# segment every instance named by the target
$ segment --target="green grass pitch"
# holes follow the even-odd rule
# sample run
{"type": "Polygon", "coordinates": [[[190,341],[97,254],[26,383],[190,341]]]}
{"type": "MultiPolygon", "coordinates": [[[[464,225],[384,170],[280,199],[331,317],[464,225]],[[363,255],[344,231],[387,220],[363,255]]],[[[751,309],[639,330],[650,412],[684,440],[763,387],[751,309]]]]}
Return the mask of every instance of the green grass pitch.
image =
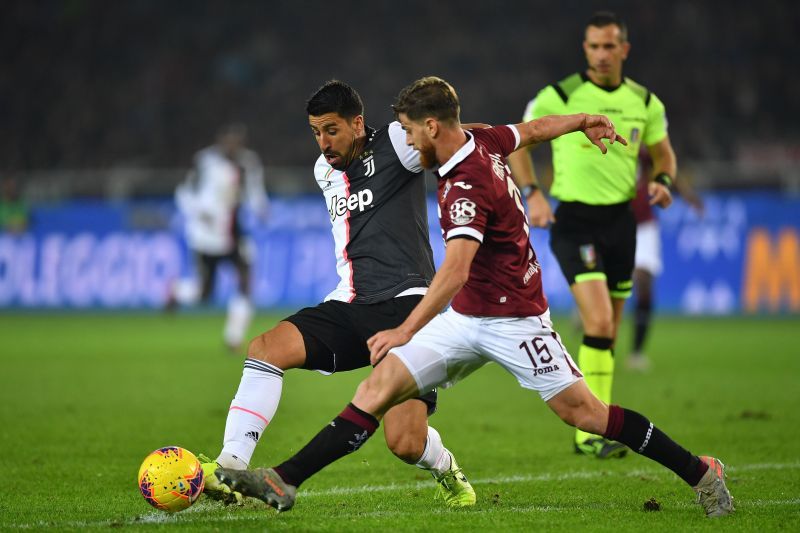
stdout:
{"type": "MultiPolygon", "coordinates": [[[[0,322],[0,530],[26,529],[245,530],[550,531],[668,531],[713,530],[740,531],[800,531],[800,329],[796,318],[756,319],[657,318],[651,344],[653,368],[647,375],[628,372],[623,363],[628,342],[627,327],[620,338],[614,401],[643,413],[694,453],[716,455],[729,465],[729,483],[738,511],[732,516],[709,521],[694,503],[694,493],[673,474],[639,455],[605,462],[572,454],[571,433],[532,392],[519,388],[514,379],[491,364],[440,396],[440,411],[431,419],[473,483],[480,499],[474,508],[450,511],[432,499],[434,485],[427,473],[397,461],[387,450],[380,433],[359,451],[318,474],[302,487],[295,510],[280,515],[256,500],[241,508],[226,508],[203,499],[185,512],[170,516],[149,507],[137,492],[136,475],[140,462],[154,448],[174,444],[212,455],[219,452],[227,409],[241,375],[241,356],[232,356],[221,347],[222,316],[212,314],[158,315],[138,314],[3,314],[0,322]],[[642,504],[653,497],[662,505],[659,512],[645,512],[642,504]]],[[[270,465],[285,459],[342,409],[366,371],[326,377],[314,372],[292,371],[286,375],[282,405],[254,456],[253,465],[270,465]]],[[[555,320],[568,348],[574,352],[578,339],[567,319],[555,320]]],[[[281,316],[264,313],[252,328],[255,335],[281,316]]]]}

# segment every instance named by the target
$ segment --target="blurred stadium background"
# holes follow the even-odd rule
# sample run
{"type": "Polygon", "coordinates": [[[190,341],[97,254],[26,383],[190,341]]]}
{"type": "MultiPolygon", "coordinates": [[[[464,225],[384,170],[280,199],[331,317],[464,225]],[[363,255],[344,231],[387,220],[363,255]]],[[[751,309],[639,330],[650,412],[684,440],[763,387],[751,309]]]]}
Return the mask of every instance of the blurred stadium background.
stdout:
{"type": "MultiPolygon", "coordinates": [[[[497,123],[518,121],[525,105],[539,88],[585,66],[580,45],[585,20],[595,8],[612,8],[627,18],[633,49],[624,73],[653,89],[666,104],[682,179],[691,180],[707,200],[707,214],[700,219],[681,202],[662,214],[666,270],[658,282],[660,310],[695,314],[794,313],[800,311],[800,128],[800,74],[792,65],[800,8],[789,1],[731,2],[723,9],[711,3],[679,2],[522,2],[470,3],[410,1],[400,3],[368,2],[166,2],[34,1],[6,3],[0,26],[4,72],[0,82],[0,173],[8,199],[14,182],[27,215],[25,225],[6,224],[0,240],[0,308],[159,308],[170,280],[190,269],[172,202],[173,188],[185,175],[195,151],[211,143],[219,125],[235,119],[248,124],[251,144],[265,162],[267,187],[275,201],[268,224],[249,224],[257,251],[254,297],[259,308],[293,307],[318,301],[335,283],[328,219],[310,172],[318,151],[307,130],[304,99],[325,80],[336,76],[354,85],[365,99],[368,123],[379,124],[391,119],[389,105],[400,87],[422,75],[437,74],[451,81],[461,93],[464,120],[497,123]]],[[[568,310],[572,300],[546,245],[547,233],[535,230],[534,239],[545,266],[547,291],[556,310],[568,310]]],[[[550,164],[546,148],[535,153],[540,170],[550,164]]],[[[432,220],[432,240],[441,256],[437,224],[432,220]]],[[[224,272],[221,293],[231,289],[224,272]]]]}
{"type": "MultiPolygon", "coordinates": [[[[452,82],[461,94],[464,122],[515,123],[538,89],[584,67],[581,43],[585,21],[597,9],[614,9],[627,20],[633,48],[624,73],[654,90],[665,103],[682,179],[691,180],[707,203],[701,218],[680,199],[661,215],[665,269],[657,282],[657,320],[652,336],[653,373],[634,375],[619,364],[615,399],[642,409],[693,449],[722,454],[732,467],[738,512],[731,530],[798,529],[797,453],[800,401],[797,391],[797,317],[800,311],[800,82],[797,56],[800,3],[777,0],[713,2],[593,1],[365,1],[11,0],[3,3],[0,21],[0,180],[3,184],[0,216],[0,466],[10,481],[0,486],[0,527],[75,529],[177,521],[147,514],[132,482],[140,459],[157,446],[176,444],[213,455],[218,449],[228,403],[239,379],[242,359],[225,355],[219,334],[225,297],[233,288],[233,272],[222,270],[212,311],[162,318],[168,284],[192,269],[172,196],[198,149],[210,145],[219,126],[236,119],[249,126],[251,147],[262,157],[272,204],[267,223],[244,217],[256,249],[252,294],[260,312],[250,334],[264,330],[290,310],[320,301],[337,282],[329,217],[311,173],[318,150],[308,130],[304,101],[323,81],[335,77],[351,83],[365,97],[367,122],[376,126],[392,119],[389,105],[400,88],[422,75],[436,74],[452,82]]],[[[429,479],[403,468],[376,442],[309,483],[317,499],[273,523],[298,530],[385,527],[386,516],[403,519],[397,529],[598,530],[600,523],[617,530],[699,529],[700,511],[686,513],[692,493],[639,457],[597,466],[570,454],[571,433],[529,392],[518,389],[505,374],[490,368],[441,396],[446,405],[435,418],[479,490],[480,502],[473,514],[442,513],[429,498],[429,479]],[[655,495],[666,504],[662,516],[630,512],[655,495]]],[[[312,373],[289,373],[280,415],[253,463],[273,464],[307,440],[350,396],[364,370],[331,379],[312,373]]],[[[549,251],[547,231],[531,233],[543,267],[544,285],[568,347],[577,346],[578,335],[568,324],[573,300],[549,251]]],[[[261,529],[264,511],[255,505],[238,514],[208,506],[177,517],[187,527],[261,529]]],[[[431,209],[431,240],[440,261],[442,249],[435,209],[431,209]]],[[[536,149],[537,167],[547,182],[549,151],[536,149]]],[[[631,327],[624,325],[619,344],[627,352],[631,327]]]]}

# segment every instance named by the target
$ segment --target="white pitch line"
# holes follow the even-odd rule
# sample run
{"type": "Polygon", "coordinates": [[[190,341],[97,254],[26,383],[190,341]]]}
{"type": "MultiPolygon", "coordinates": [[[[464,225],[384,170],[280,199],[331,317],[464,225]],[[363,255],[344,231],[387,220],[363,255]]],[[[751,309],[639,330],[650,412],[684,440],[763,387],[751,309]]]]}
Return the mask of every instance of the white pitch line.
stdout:
{"type": "MultiPolygon", "coordinates": [[[[3,526],[15,529],[70,528],[82,529],[92,527],[144,524],[148,523],[163,524],[179,524],[248,521],[253,519],[252,515],[230,513],[223,515],[216,514],[220,509],[219,505],[204,501],[194,505],[178,516],[154,511],[126,521],[107,520],[94,522],[82,521],[63,523],[50,523],[43,521],[30,524],[8,524],[3,526]],[[191,516],[191,519],[182,519],[181,516],[191,516]]],[[[534,482],[543,482],[576,479],[588,479],[618,475],[622,477],[637,477],[643,475],[655,476],[668,475],[665,469],[638,469],[621,473],[598,470],[563,473],[548,473],[536,475],[519,475],[472,480],[472,484],[508,484],[534,482]]],[[[365,485],[357,487],[334,487],[329,489],[301,491],[299,495],[300,499],[336,495],[349,495],[379,492],[413,490],[430,488],[432,483],[419,481],[415,483],[380,485],[365,485]]],[[[762,463],[741,465],[725,468],[728,473],[769,470],[800,469],[800,462],[793,463],[762,463]]],[[[755,500],[737,500],[735,504],[744,508],[753,507],[780,507],[800,505],[800,499],[784,499],[778,500],[759,499],[755,500]]],[[[529,505],[525,506],[503,507],[503,511],[518,513],[575,512],[572,506],[565,507],[529,505]]],[[[376,511],[367,513],[359,512],[359,517],[389,517],[407,515],[405,511],[376,511]]],[[[682,508],[689,508],[695,505],[688,502],[672,502],[669,507],[682,508]]],[[[469,510],[468,512],[482,514],[496,512],[494,508],[469,510]]],[[[444,514],[451,511],[443,508],[428,511],[432,514],[444,514]]],[[[604,507],[618,508],[629,507],[607,502],[604,507]]]]}
{"type": "MultiPolygon", "coordinates": [[[[74,522],[53,524],[44,522],[33,524],[13,524],[9,526],[14,529],[71,528],[81,529],[101,527],[126,526],[141,524],[202,524],[224,522],[242,522],[263,519],[258,516],[239,514],[235,512],[222,515],[216,514],[203,514],[212,511],[219,511],[219,506],[197,504],[190,509],[200,508],[193,512],[188,511],[177,515],[153,512],[143,516],[137,520],[118,521],[74,522]],[[191,514],[193,518],[187,519],[180,518],[191,514]]],[[[502,511],[517,514],[565,513],[575,513],[574,506],[548,506],[528,505],[526,506],[503,506],[502,511]]],[[[761,499],[742,502],[737,500],[736,504],[742,508],[760,507],[795,507],[800,505],[800,499],[778,500],[768,500],[761,499]]],[[[358,513],[359,518],[394,518],[409,515],[409,511],[396,510],[398,511],[375,511],[358,513]]],[[[667,508],[686,509],[695,508],[697,504],[686,501],[669,503],[667,508]]],[[[631,506],[619,503],[606,503],[602,506],[607,509],[632,509],[631,506]]],[[[466,510],[470,514],[483,514],[496,513],[497,509],[487,508],[466,510]]],[[[443,515],[453,513],[453,509],[437,508],[427,512],[434,515],[443,515]]],[[[279,522],[269,522],[271,528],[292,527],[297,526],[279,522]]],[[[268,507],[264,506],[265,519],[275,515],[268,507]]]]}
{"type": "MultiPolygon", "coordinates": [[[[590,479],[612,475],[620,475],[624,477],[655,476],[667,476],[667,470],[646,468],[627,471],[623,473],[613,473],[603,470],[577,471],[569,473],[549,473],[534,475],[519,475],[490,478],[473,479],[469,481],[474,485],[489,484],[504,484],[558,481],[574,479],[590,479]]],[[[317,497],[335,495],[347,495],[367,493],[424,489],[431,486],[431,481],[421,481],[414,483],[379,485],[364,485],[353,487],[334,487],[327,489],[313,489],[299,492],[298,498],[317,497]]],[[[768,463],[744,465],[733,467],[726,467],[726,473],[733,474],[739,472],[767,470],[796,469],[800,468],[800,462],[794,463],[768,463]]]]}

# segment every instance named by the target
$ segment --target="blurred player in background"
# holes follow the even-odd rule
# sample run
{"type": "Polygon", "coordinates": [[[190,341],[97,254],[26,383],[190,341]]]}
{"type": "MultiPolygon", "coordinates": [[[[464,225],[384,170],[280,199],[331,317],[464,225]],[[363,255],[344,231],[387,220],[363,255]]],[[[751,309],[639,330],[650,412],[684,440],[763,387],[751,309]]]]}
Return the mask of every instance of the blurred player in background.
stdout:
{"type": "MultiPolygon", "coordinates": [[[[648,187],[652,170],[652,160],[646,149],[641,149],[639,156],[639,167],[637,175],[637,187],[636,196],[632,202],[632,206],[636,223],[636,242],[635,265],[633,274],[634,290],[634,333],[631,353],[625,364],[633,370],[645,371],[650,367],[650,360],[645,356],[643,351],[651,325],[654,305],[655,278],[659,276],[663,268],[660,230],[657,218],[650,201],[648,187]]],[[[697,213],[702,215],[704,207],[702,199],[698,196],[688,180],[682,178],[674,182],[676,190],[697,213]]]]}
{"type": "Polygon", "coordinates": [[[254,312],[250,292],[251,250],[243,236],[240,224],[241,210],[245,205],[261,219],[265,218],[269,200],[265,191],[263,167],[257,154],[246,147],[247,129],[242,123],[232,123],[219,130],[216,143],[197,152],[194,157],[194,164],[185,181],[176,190],[176,202],[185,222],[185,235],[188,246],[194,255],[198,277],[194,279],[181,279],[173,285],[168,300],[168,307],[208,302],[213,293],[218,266],[223,262],[229,262],[236,269],[238,285],[236,293],[228,300],[226,320],[223,335],[225,344],[233,351],[240,351],[254,312]]]}
{"type": "MultiPolygon", "coordinates": [[[[636,242],[636,225],[630,205],[635,195],[638,147],[645,144],[653,160],[654,179],[647,184],[651,204],[668,207],[671,202],[670,186],[676,171],[676,159],[668,136],[664,105],[651,91],[622,75],[622,67],[630,49],[625,25],[615,14],[602,12],[592,16],[586,28],[583,46],[588,64],[587,71],[574,74],[541,90],[528,105],[524,115],[526,121],[544,116],[584,112],[607,115],[629,141],[629,146],[614,144],[604,158],[579,134],[566,135],[552,141],[554,178],[550,194],[561,201],[554,216],[548,201],[538,187],[531,158],[525,149],[509,156],[509,163],[527,201],[531,223],[536,227],[545,227],[552,222],[550,245],[574,296],[581,318],[584,334],[578,353],[578,361],[590,389],[604,402],[610,403],[614,368],[613,346],[623,313],[625,301],[631,294],[636,242]]],[[[622,444],[578,430],[575,436],[575,451],[602,458],[623,456],[628,450],[622,444]]]]}
{"type": "MultiPolygon", "coordinates": [[[[240,384],[228,414],[222,451],[215,461],[202,457],[206,478],[205,492],[212,497],[229,501],[235,496],[212,475],[218,466],[246,470],[260,438],[277,411],[282,392],[284,371],[297,368],[330,374],[366,367],[371,363],[366,342],[375,332],[399,325],[423,297],[435,271],[429,239],[424,175],[419,152],[406,145],[404,132],[396,120],[376,130],[365,125],[363,103],[358,93],[345,83],[335,80],[327,82],[307,102],[308,123],[321,151],[313,171],[329,210],[340,282],[319,306],[302,309],[251,341],[240,384]]],[[[437,494],[450,507],[474,505],[476,494],[437,431],[428,425],[428,416],[435,411],[437,398],[435,389],[412,398],[386,412],[384,429],[387,445],[397,457],[430,472],[438,483],[437,494]]],[[[367,436],[349,435],[355,447],[367,436]]]]}
{"type": "Polygon", "coordinates": [[[20,194],[18,181],[12,177],[5,177],[0,183],[0,232],[15,234],[24,233],[28,228],[30,215],[28,206],[20,194]]]}
{"type": "Polygon", "coordinates": [[[407,142],[420,152],[423,165],[436,170],[441,229],[446,243],[445,259],[422,300],[399,327],[377,333],[368,340],[374,371],[361,383],[350,405],[299,452],[276,468],[248,471],[219,469],[216,476],[245,495],[258,498],[281,511],[294,506],[298,486],[328,464],[358,449],[378,427],[380,419],[392,405],[438,386],[453,384],[492,360],[510,372],[524,388],[534,390],[565,423],[619,440],[634,450],[672,470],[695,490],[708,516],[722,516],[733,511],[732,499],[725,485],[722,463],[711,457],[698,457],[685,450],[639,413],[600,401],[588,388],[553,328],[542,286],[540,267],[529,239],[528,224],[518,189],[513,183],[505,157],[521,146],[547,141],[570,132],[578,132],[592,150],[606,153],[602,138],[625,143],[606,116],[581,114],[546,117],[520,124],[464,131],[459,121],[460,106],[454,89],[441,78],[429,77],[418,80],[401,91],[394,108],[407,135],[407,142]]]}

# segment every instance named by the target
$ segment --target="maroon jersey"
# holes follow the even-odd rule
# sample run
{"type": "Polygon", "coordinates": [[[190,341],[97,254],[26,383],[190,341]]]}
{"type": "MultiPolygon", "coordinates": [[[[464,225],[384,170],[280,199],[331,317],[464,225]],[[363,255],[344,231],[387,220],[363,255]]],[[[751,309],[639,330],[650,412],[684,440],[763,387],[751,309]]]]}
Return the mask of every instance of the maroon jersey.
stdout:
{"type": "Polygon", "coordinates": [[[445,242],[455,238],[473,238],[481,243],[471,266],[469,279],[452,301],[453,310],[463,314],[477,316],[532,316],[541,314],[547,310],[548,305],[542,289],[540,267],[535,253],[530,243],[528,224],[518,189],[512,179],[505,157],[517,148],[520,136],[514,126],[498,126],[490,128],[467,131],[468,142],[438,169],[438,192],[439,216],[445,242]]]}
{"type": "Polygon", "coordinates": [[[653,208],[649,203],[650,199],[648,188],[652,166],[652,161],[647,151],[643,149],[639,154],[639,163],[637,172],[636,195],[632,202],[632,206],[636,223],[638,224],[656,219],[653,208]]]}

